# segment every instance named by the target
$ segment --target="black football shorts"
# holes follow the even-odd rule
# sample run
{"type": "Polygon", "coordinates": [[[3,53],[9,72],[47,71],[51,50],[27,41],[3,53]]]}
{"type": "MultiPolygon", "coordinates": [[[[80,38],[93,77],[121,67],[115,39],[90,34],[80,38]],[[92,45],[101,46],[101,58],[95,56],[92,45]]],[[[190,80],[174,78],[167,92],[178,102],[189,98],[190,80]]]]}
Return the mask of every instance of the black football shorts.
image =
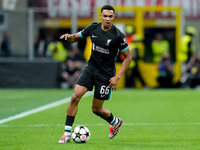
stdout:
{"type": "Polygon", "coordinates": [[[80,76],[77,81],[77,84],[83,86],[87,87],[89,91],[92,91],[93,90],[93,86],[95,87],[94,96],[96,98],[100,100],[110,100],[112,95],[112,88],[108,86],[109,84],[109,80],[103,81],[99,80],[101,79],[95,78],[93,71],[87,66],[85,67],[87,68],[85,68],[80,76]]]}

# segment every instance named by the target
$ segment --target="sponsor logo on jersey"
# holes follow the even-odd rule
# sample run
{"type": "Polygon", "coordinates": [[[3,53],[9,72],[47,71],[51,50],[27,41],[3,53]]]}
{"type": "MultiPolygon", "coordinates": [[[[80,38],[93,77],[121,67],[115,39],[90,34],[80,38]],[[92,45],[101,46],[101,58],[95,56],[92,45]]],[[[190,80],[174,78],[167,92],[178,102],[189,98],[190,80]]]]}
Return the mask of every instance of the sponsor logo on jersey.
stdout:
{"type": "Polygon", "coordinates": [[[97,46],[93,43],[92,42],[92,47],[93,51],[97,51],[101,53],[108,54],[109,54],[109,49],[107,49],[97,46]]]}

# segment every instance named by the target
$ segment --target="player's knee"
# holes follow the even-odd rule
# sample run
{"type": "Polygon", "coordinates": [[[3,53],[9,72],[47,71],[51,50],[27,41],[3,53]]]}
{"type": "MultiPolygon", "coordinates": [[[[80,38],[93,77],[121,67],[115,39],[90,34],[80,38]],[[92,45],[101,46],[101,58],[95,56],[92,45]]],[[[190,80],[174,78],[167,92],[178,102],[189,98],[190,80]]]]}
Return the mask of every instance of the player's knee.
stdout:
{"type": "Polygon", "coordinates": [[[81,97],[74,93],[71,98],[71,103],[78,103],[79,102],[81,97]]]}
{"type": "Polygon", "coordinates": [[[92,108],[92,112],[97,115],[98,115],[100,111],[99,108],[93,105],[92,108]]]}

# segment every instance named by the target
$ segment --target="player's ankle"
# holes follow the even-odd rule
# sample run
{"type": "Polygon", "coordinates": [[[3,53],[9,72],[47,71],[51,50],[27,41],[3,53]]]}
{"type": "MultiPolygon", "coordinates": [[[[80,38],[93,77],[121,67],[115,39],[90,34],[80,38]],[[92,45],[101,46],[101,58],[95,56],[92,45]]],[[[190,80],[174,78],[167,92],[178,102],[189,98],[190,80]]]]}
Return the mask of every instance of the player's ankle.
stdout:
{"type": "Polygon", "coordinates": [[[118,123],[119,119],[117,118],[115,118],[115,120],[112,125],[113,126],[114,126],[118,123]]]}

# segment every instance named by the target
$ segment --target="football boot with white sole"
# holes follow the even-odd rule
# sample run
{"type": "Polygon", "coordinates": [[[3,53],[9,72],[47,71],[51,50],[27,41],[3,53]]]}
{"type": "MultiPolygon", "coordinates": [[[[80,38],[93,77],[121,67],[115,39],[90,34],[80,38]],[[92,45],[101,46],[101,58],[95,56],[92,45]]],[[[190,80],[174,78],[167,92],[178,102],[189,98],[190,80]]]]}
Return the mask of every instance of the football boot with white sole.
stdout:
{"type": "Polygon", "coordinates": [[[59,143],[69,143],[71,139],[71,136],[69,135],[63,135],[58,142],[59,143]]]}
{"type": "Polygon", "coordinates": [[[110,129],[109,138],[111,139],[115,137],[119,131],[120,127],[121,127],[123,122],[122,119],[118,118],[118,123],[115,125],[114,126],[110,125],[110,129]]]}

